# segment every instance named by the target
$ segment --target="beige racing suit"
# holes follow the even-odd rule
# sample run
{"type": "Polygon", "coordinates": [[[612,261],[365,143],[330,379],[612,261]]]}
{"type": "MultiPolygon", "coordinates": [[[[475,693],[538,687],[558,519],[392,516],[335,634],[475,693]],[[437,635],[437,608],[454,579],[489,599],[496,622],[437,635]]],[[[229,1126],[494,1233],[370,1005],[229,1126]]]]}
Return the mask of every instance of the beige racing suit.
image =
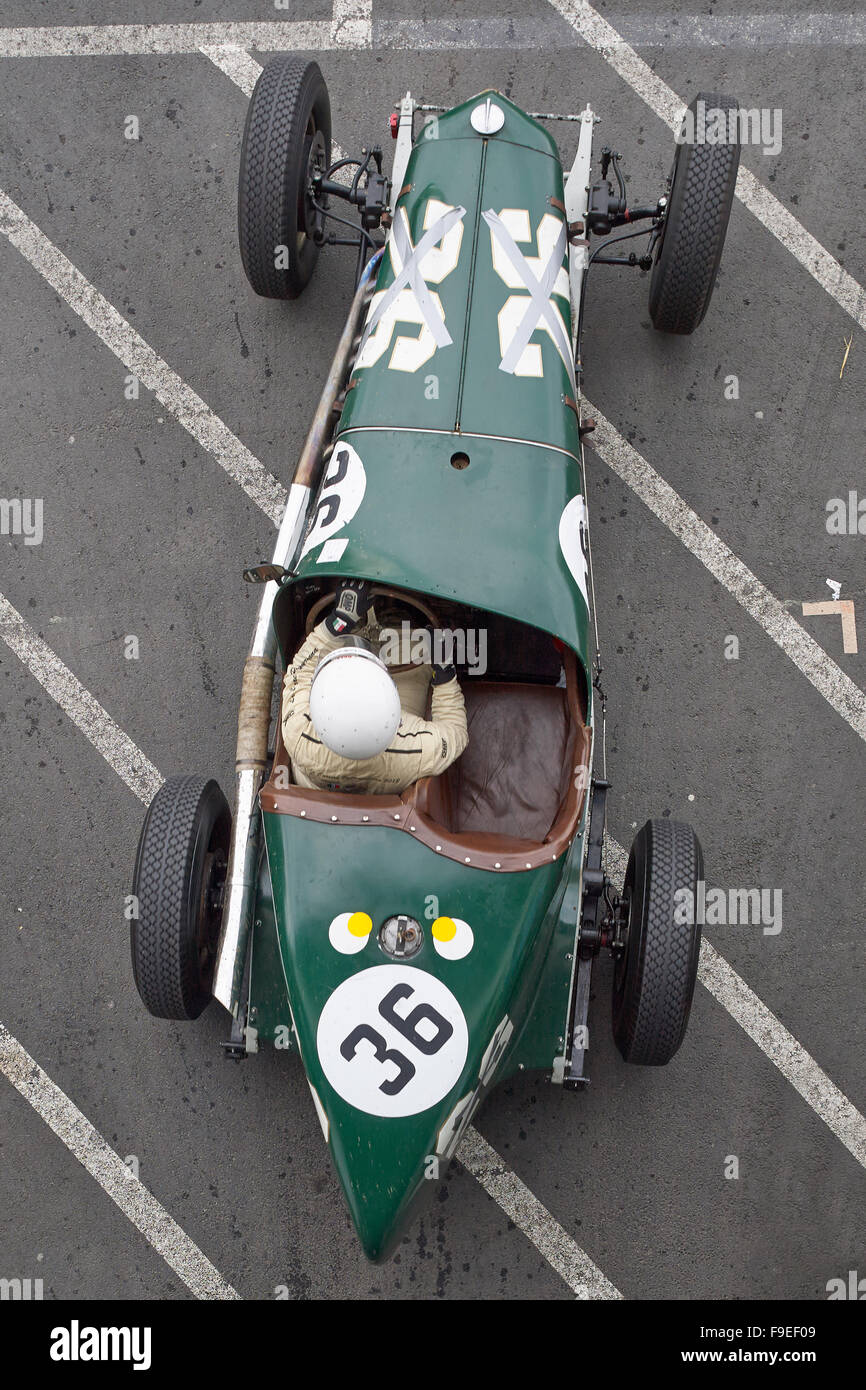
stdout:
{"type": "Polygon", "coordinates": [[[297,652],[284,677],[281,718],[283,741],[291,763],[293,782],[302,787],[372,794],[399,794],[418,779],[443,772],[462,753],[468,741],[464,696],[456,678],[432,688],[431,720],[424,718],[433,667],[422,666],[392,675],[400,696],[402,716],[396,733],[385,751],[369,759],[354,760],[332,752],[318,737],[309,714],[310,692],[315,671],[323,657],[343,644],[341,639],[330,634],[323,621],[311,632],[297,652]]]}

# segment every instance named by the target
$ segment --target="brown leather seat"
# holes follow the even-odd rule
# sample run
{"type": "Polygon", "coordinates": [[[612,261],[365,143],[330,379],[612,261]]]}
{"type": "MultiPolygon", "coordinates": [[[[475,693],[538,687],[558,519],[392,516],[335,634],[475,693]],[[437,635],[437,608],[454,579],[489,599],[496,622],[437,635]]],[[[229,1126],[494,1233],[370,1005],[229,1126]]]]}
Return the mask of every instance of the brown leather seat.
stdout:
{"type": "Polygon", "coordinates": [[[505,848],[504,840],[542,842],[546,839],[568,790],[576,732],[571,724],[565,688],[518,683],[469,680],[464,682],[469,740],[463,755],[443,775],[420,783],[415,806],[453,835],[489,835],[505,848]]]}

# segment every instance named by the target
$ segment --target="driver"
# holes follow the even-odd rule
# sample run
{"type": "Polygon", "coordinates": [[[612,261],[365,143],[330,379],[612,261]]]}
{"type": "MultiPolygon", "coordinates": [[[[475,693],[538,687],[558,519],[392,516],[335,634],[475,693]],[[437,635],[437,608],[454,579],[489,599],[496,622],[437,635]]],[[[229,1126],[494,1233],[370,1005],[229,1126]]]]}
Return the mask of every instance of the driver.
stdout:
{"type": "Polygon", "coordinates": [[[370,644],[379,628],[370,601],[369,580],[347,579],[342,582],[332,612],[306,637],[285,674],[282,701],[282,735],[297,786],[357,793],[400,793],[418,779],[441,773],[462,754],[468,739],[464,699],[453,665],[415,667],[392,677],[370,644]],[[424,718],[432,680],[431,720],[424,718]]]}

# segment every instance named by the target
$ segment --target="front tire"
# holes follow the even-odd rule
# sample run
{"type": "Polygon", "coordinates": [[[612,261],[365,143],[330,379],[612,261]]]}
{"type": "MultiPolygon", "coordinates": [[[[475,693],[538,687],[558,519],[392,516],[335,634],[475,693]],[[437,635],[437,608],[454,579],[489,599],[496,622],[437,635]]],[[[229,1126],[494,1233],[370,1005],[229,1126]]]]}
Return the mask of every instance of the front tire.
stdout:
{"type": "Polygon", "coordinates": [[[664,1065],[673,1057],[682,1042],[688,1021],[697,973],[701,933],[697,919],[697,887],[703,876],[703,852],[691,826],[663,818],[648,821],[634,838],[628,862],[623,898],[628,916],[626,947],[616,964],[613,997],[613,1029],[615,1041],[625,1061],[646,1065],[664,1065]]]}
{"type": "MultiPolygon", "coordinates": [[[[694,143],[678,144],[670,180],[669,200],[662,233],[650,279],[649,308],[654,328],[668,333],[691,334],[701,322],[710,303],[720,263],[733,199],[741,150],[739,135],[735,142],[720,144],[694,143]]],[[[732,97],[702,93],[694,98],[688,109],[697,120],[697,102],[704,102],[704,110],[738,111],[738,102],[732,97]]]]}
{"type": "Polygon", "coordinates": [[[185,1020],[196,1019],[210,1001],[217,944],[221,920],[221,895],[227,866],[231,828],[229,805],[215,780],[202,777],[182,776],[167,780],[151,802],[140,837],[132,887],[139,915],[131,921],[131,948],[135,985],[148,1011],[156,1017],[185,1020]]]}
{"type": "Polygon", "coordinates": [[[331,163],[331,113],[328,91],[317,63],[290,56],[280,56],[267,63],[257,81],[248,108],[241,151],[238,196],[238,226],[241,257],[249,283],[258,295],[279,299],[294,299],[302,293],[313,273],[320,249],[313,236],[319,217],[310,198],[310,181],[314,170],[325,171],[331,163]]]}

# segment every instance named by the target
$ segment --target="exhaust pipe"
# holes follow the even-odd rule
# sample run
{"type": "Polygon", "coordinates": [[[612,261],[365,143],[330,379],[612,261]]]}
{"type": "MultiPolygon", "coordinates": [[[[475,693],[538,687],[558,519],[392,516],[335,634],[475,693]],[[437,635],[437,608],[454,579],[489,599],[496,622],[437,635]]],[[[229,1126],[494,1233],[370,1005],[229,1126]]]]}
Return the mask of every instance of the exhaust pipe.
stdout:
{"type": "MultiPolygon", "coordinates": [[[[250,649],[244,665],[237,731],[235,803],[224,900],[212,994],[237,1019],[257,880],[261,822],[257,798],[268,769],[268,741],[274,680],[277,639],[272,620],[273,604],[281,586],[275,581],[266,582],[250,649]]],[[[369,301],[374,275],[382,256],[381,250],[368,262],[360,280],[324,388],[294,472],[271,563],[288,569],[304,530],[311,499],[321,479],[324,452],[332,434],[334,405],[352,359],[362,315],[369,301]]]]}

